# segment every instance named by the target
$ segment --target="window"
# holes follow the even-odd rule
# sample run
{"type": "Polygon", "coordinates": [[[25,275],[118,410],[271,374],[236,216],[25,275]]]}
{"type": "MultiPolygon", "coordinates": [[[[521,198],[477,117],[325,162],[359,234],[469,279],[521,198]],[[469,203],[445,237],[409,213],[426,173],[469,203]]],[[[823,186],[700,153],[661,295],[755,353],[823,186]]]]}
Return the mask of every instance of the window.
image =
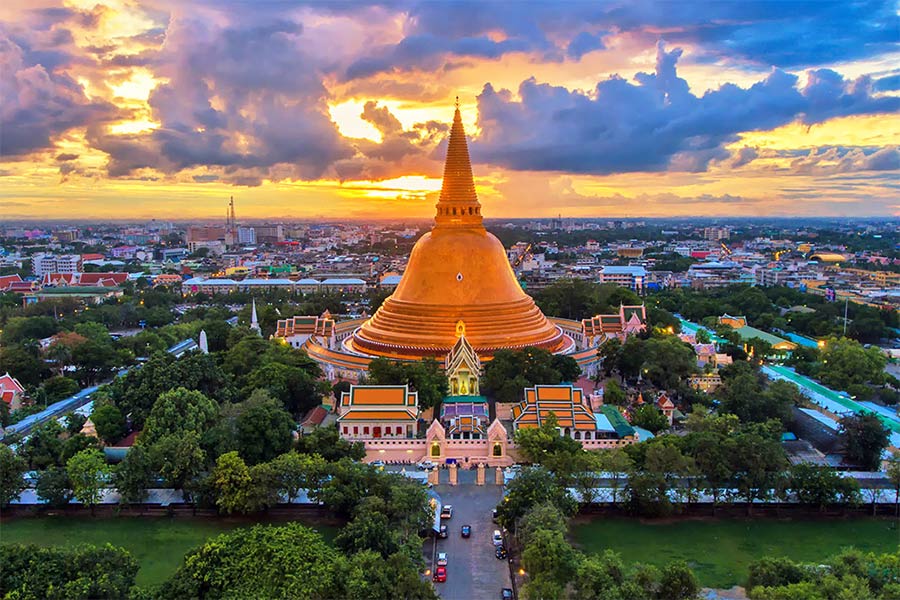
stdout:
{"type": "Polygon", "coordinates": [[[349,431],[348,432],[349,428],[346,426],[343,427],[343,432],[346,436],[347,435],[349,431]]]}
{"type": "Polygon", "coordinates": [[[358,426],[354,426],[353,429],[353,434],[358,436],[359,430],[358,426]]]}
{"type": "Polygon", "coordinates": [[[369,427],[367,426],[366,425],[363,429],[363,433],[364,435],[368,435],[369,433],[369,427]]]}
{"type": "Polygon", "coordinates": [[[434,457],[439,457],[441,453],[440,443],[438,442],[433,442],[431,446],[431,456],[434,457]]]}
{"type": "Polygon", "coordinates": [[[493,456],[498,457],[502,456],[502,446],[500,442],[494,442],[493,446],[492,451],[493,456]]]}

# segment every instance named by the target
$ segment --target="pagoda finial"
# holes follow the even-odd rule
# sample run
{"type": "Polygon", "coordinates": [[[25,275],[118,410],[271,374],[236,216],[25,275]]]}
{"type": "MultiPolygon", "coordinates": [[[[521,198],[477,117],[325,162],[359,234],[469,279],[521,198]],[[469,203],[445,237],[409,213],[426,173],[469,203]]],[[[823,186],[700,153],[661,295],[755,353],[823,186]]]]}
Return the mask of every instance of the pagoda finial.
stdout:
{"type": "Polygon", "coordinates": [[[442,187],[437,207],[436,222],[437,226],[482,227],[481,207],[476,194],[464,127],[462,121],[457,98],[457,102],[448,144],[442,187]]]}

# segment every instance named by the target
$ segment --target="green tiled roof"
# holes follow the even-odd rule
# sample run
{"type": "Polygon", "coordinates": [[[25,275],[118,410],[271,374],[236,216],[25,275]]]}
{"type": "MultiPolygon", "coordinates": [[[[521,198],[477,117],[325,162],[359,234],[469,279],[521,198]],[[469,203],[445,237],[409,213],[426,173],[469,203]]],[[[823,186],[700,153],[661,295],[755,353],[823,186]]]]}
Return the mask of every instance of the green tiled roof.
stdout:
{"type": "Polygon", "coordinates": [[[461,403],[486,403],[488,399],[484,396],[476,396],[459,395],[455,396],[447,396],[442,400],[443,404],[460,402],[461,403]]]}
{"type": "Polygon", "coordinates": [[[599,408],[600,410],[614,428],[617,435],[620,439],[636,434],[634,428],[627,422],[623,416],[615,406],[605,405],[599,408]]]}
{"type": "Polygon", "coordinates": [[[745,326],[735,330],[743,341],[749,341],[750,339],[757,338],[762,340],[774,346],[783,343],[792,343],[787,340],[750,326],[745,326]]]}

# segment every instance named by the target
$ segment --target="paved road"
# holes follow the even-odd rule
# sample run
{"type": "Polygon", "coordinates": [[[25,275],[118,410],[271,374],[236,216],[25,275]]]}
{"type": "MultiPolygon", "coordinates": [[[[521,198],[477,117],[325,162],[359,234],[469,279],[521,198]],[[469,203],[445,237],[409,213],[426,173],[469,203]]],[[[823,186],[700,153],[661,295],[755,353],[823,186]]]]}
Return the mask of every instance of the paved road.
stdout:
{"type": "MultiPolygon", "coordinates": [[[[502,497],[502,487],[495,485],[475,486],[475,471],[459,472],[459,486],[446,485],[447,472],[441,473],[441,484],[433,488],[441,497],[443,503],[453,505],[453,517],[443,522],[448,525],[448,539],[437,539],[436,552],[448,553],[447,582],[434,584],[440,596],[449,600],[490,600],[499,598],[501,589],[505,587],[511,587],[508,562],[495,557],[491,537],[496,525],[491,522],[491,512],[502,497]],[[465,523],[472,527],[471,537],[467,539],[461,538],[460,529],[465,523]]],[[[431,552],[431,539],[426,544],[427,555],[431,552]]]]}

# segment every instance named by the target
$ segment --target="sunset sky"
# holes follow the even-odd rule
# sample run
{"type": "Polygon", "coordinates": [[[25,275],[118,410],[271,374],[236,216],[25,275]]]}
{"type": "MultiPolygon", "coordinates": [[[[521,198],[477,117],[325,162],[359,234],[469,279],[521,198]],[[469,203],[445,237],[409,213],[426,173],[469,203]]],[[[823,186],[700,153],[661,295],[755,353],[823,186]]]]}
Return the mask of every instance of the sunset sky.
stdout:
{"type": "Polygon", "coordinates": [[[205,219],[224,216],[229,195],[234,195],[239,218],[311,219],[432,216],[456,95],[470,141],[478,192],[486,217],[569,216],[647,216],[900,215],[900,20],[896,2],[800,1],[622,2],[296,2],[284,0],[7,0],[0,4],[0,219],[205,219]]]}

